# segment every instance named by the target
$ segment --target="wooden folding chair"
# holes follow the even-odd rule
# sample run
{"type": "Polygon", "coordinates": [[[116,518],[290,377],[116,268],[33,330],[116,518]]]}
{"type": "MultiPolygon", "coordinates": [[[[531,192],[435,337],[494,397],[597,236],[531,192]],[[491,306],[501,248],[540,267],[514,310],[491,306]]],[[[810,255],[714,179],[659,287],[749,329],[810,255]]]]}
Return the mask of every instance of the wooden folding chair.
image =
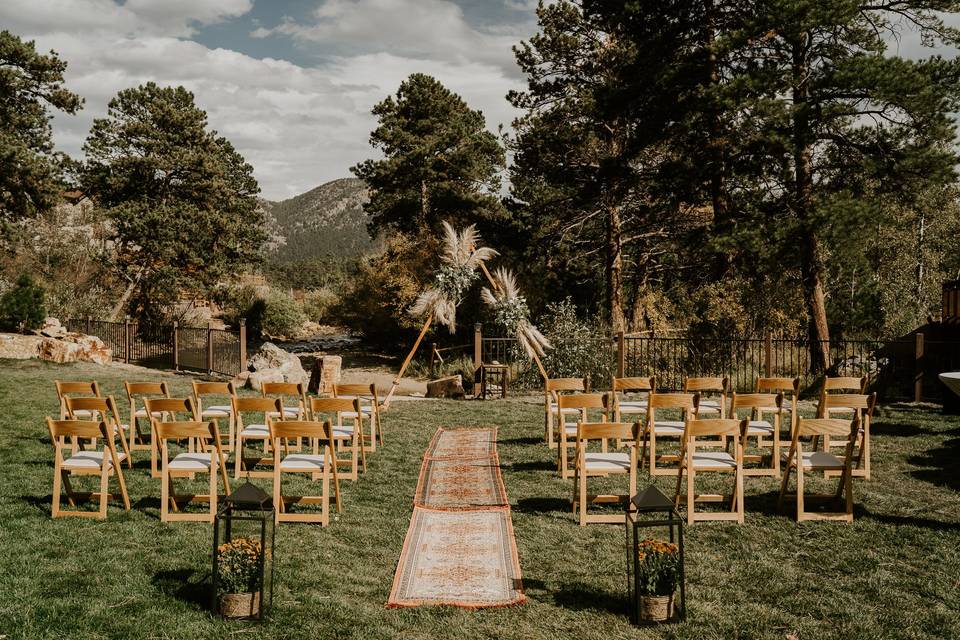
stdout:
{"type": "Polygon", "coordinates": [[[613,377],[612,384],[612,396],[613,415],[609,418],[614,422],[623,422],[623,416],[644,416],[647,410],[649,393],[655,388],[655,377],[613,377]],[[638,398],[635,394],[641,394],[638,398]]]}
{"type": "MultiPolygon", "coordinates": [[[[558,396],[556,410],[557,429],[559,434],[558,447],[558,470],[564,480],[573,476],[573,469],[570,465],[570,450],[577,447],[576,439],[578,424],[590,422],[588,414],[588,409],[601,409],[605,411],[601,419],[606,423],[607,403],[606,394],[598,393],[578,393],[558,396]],[[568,421],[568,416],[577,416],[573,422],[568,421]]],[[[604,440],[603,451],[607,451],[607,444],[604,440]]]]}
{"type": "MultiPolygon", "coordinates": [[[[682,481],[685,474],[687,480],[686,493],[687,523],[692,524],[696,521],[735,521],[742,524],[744,520],[744,486],[743,447],[749,420],[724,419],[723,418],[687,420],[683,437],[680,469],[677,479],[675,498],[676,509],[680,506],[682,481]],[[702,473],[734,473],[734,488],[730,495],[706,494],[696,494],[696,477],[702,473]],[[697,449],[697,439],[705,437],[725,439],[730,438],[734,445],[734,454],[725,451],[705,451],[697,449]],[[696,512],[696,502],[720,502],[730,500],[730,512],[696,512]]],[[[711,440],[706,445],[713,448],[716,440],[711,440]]]]}
{"type": "Polygon", "coordinates": [[[107,519],[107,503],[110,498],[123,500],[125,510],[130,511],[130,502],[120,464],[126,455],[117,453],[109,426],[105,422],[80,420],[57,420],[47,417],[46,421],[54,449],[54,469],[52,507],[52,518],[71,516],[107,519]],[[69,479],[71,475],[100,475],[100,492],[75,492],[69,479]],[[102,450],[80,450],[64,458],[67,437],[74,441],[94,441],[102,437],[105,445],[102,450]],[[97,498],[99,502],[99,511],[61,510],[61,492],[65,490],[68,503],[73,508],[80,502],[97,498]],[[115,474],[121,493],[112,495],[109,491],[109,480],[115,474]]]}
{"type": "MultiPolygon", "coordinates": [[[[757,377],[754,392],[759,393],[782,393],[784,398],[781,408],[782,414],[789,414],[790,421],[789,425],[791,435],[798,416],[798,405],[800,386],[800,378],[778,377],[765,378],[757,377]]],[[[762,419],[762,411],[756,418],[762,419]]]]}
{"type": "Polygon", "coordinates": [[[119,437],[129,469],[132,468],[132,458],[125,435],[130,426],[121,422],[119,410],[112,395],[105,398],[99,397],[90,398],[86,397],[66,397],[67,412],[69,419],[78,420],[86,419],[91,416],[97,421],[106,423],[109,428],[113,438],[119,437]]]}
{"type": "MultiPolygon", "coordinates": [[[[184,417],[188,421],[200,421],[192,398],[147,397],[143,399],[143,416],[150,416],[150,441],[153,445],[151,449],[151,477],[161,477],[161,472],[159,460],[160,448],[156,438],[156,425],[161,422],[170,422],[183,421],[184,417]]],[[[194,447],[192,440],[189,446],[194,447]]]]}
{"type": "Polygon", "coordinates": [[[333,451],[333,424],[330,419],[324,422],[306,421],[279,421],[271,423],[273,458],[273,491],[276,522],[318,522],[325,528],[329,523],[329,487],[331,476],[333,480],[336,509],[339,514],[342,510],[338,472],[333,451]],[[282,490],[281,473],[306,473],[321,483],[321,496],[285,495],[282,490]],[[290,453],[287,444],[292,439],[300,440],[305,439],[321,449],[323,453],[290,453]],[[321,504],[320,514],[310,513],[289,513],[286,507],[290,504],[321,504]]]}
{"type": "Polygon", "coordinates": [[[130,451],[143,450],[156,451],[152,438],[152,417],[148,413],[145,407],[145,400],[153,398],[170,398],[169,386],[164,382],[135,382],[125,381],[124,384],[129,404],[129,447],[130,451]],[[147,422],[145,426],[140,423],[141,419],[147,422]],[[138,408],[138,403],[144,406],[138,408]]]}
{"type": "MultiPolygon", "coordinates": [[[[869,480],[871,467],[870,458],[870,428],[872,417],[876,405],[877,393],[868,394],[827,394],[822,397],[823,407],[823,414],[828,415],[834,412],[845,412],[852,411],[859,422],[858,442],[856,447],[857,455],[851,466],[851,475],[869,480]]],[[[830,451],[831,446],[844,446],[846,442],[836,442],[831,440],[830,436],[826,435],[823,439],[823,451],[830,451]]],[[[839,472],[835,470],[826,470],[825,477],[838,476],[839,472]]]]}
{"type": "MultiPolygon", "coordinates": [[[[558,399],[563,392],[578,393],[585,393],[587,389],[587,380],[583,378],[557,378],[545,380],[544,393],[545,427],[545,440],[550,448],[556,448],[558,440],[555,436],[554,420],[558,410],[558,399]]],[[[567,410],[566,415],[578,415],[578,410],[567,410]]]]}
{"type": "Polygon", "coordinates": [[[757,466],[744,466],[744,476],[762,476],[779,477],[781,457],[781,427],[783,394],[762,393],[740,394],[735,392],[732,396],[730,418],[738,420],[746,416],[748,424],[743,444],[746,449],[750,438],[756,438],[756,447],[761,453],[744,453],[744,463],[757,463],[757,466]],[[773,422],[761,417],[764,412],[772,413],[773,422]],[[762,451],[767,448],[771,449],[769,455],[762,451]]]}
{"type": "Polygon", "coordinates": [[[676,439],[679,449],[687,420],[695,417],[699,399],[698,394],[686,393],[658,393],[654,391],[649,394],[646,419],[643,425],[643,442],[639,466],[643,467],[647,460],[647,450],[649,446],[649,466],[648,470],[650,475],[669,475],[677,473],[678,454],[658,454],[656,450],[658,440],[663,438],[676,439]],[[679,420],[657,419],[657,410],[674,410],[680,413],[679,420]],[[672,464],[668,467],[658,466],[658,462],[672,464]]]}
{"type": "MultiPolygon", "coordinates": [[[[361,425],[365,420],[370,422],[370,437],[364,436],[364,446],[375,453],[379,437],[381,447],[383,443],[378,397],[375,384],[333,384],[333,395],[338,398],[359,399],[361,407],[360,417],[361,425]],[[369,446],[365,443],[369,440],[369,446]]],[[[354,418],[353,412],[345,412],[340,417],[348,420],[354,418]]]]}
{"type": "Polygon", "coordinates": [[[690,393],[695,392],[699,394],[699,402],[697,410],[698,418],[709,418],[716,417],[721,419],[726,418],[727,406],[727,397],[729,390],[729,379],[725,377],[691,377],[684,380],[683,392],[690,393]],[[706,397],[709,392],[719,395],[715,398],[706,397]]]}
{"type": "MultiPolygon", "coordinates": [[[[68,415],[66,401],[67,397],[102,397],[98,383],[95,381],[68,381],[54,380],[59,404],[59,414],[60,420],[68,419],[68,415]]],[[[94,418],[94,413],[87,413],[81,412],[76,415],[75,419],[90,420],[94,418]]]]}
{"type": "Polygon", "coordinates": [[[232,413],[236,430],[234,455],[234,478],[239,479],[242,472],[248,477],[273,477],[274,471],[256,471],[257,464],[272,464],[274,456],[270,451],[270,424],[283,410],[281,398],[245,397],[232,397],[232,413]],[[244,441],[261,441],[264,447],[262,454],[253,458],[245,458],[243,454],[244,441]]]}
{"type": "Polygon", "coordinates": [[[829,411],[826,410],[825,401],[826,396],[832,393],[857,394],[862,395],[866,393],[868,379],[865,375],[864,377],[825,377],[821,392],[820,400],[817,417],[824,418],[830,418],[835,416],[835,414],[846,414],[852,417],[855,412],[854,408],[835,405],[831,407],[829,411]]]}
{"type": "MultiPolygon", "coordinates": [[[[221,447],[219,430],[214,422],[188,421],[162,422],[154,420],[154,430],[159,443],[161,462],[161,521],[192,521],[213,522],[217,509],[218,494],[217,487],[217,475],[219,474],[223,484],[224,495],[229,495],[230,490],[225,463],[225,456],[221,447]],[[198,473],[207,473],[209,477],[209,492],[205,494],[177,494],[173,485],[173,478],[192,478],[198,473]],[[178,453],[171,459],[169,442],[183,440],[200,443],[199,451],[194,450],[178,453]],[[180,503],[205,502],[209,505],[208,513],[180,513],[180,503]]],[[[165,402],[155,400],[151,402],[165,402]]]]}
{"type": "Polygon", "coordinates": [[[800,417],[793,434],[790,448],[784,463],[785,467],[778,502],[778,509],[782,510],[785,496],[796,496],[796,516],[798,521],[813,520],[830,520],[853,521],[853,503],[851,467],[854,447],[860,428],[859,421],[856,417],[852,420],[819,418],[809,419],[800,417]],[[804,479],[807,472],[818,473],[832,471],[841,473],[836,493],[816,495],[804,494],[804,479]],[[801,438],[816,438],[829,436],[845,438],[845,455],[841,458],[825,451],[803,451],[801,438]],[[821,512],[807,512],[805,505],[809,501],[826,501],[843,507],[843,511],[821,512]],[[797,474],[796,494],[787,493],[790,475],[794,470],[797,474]]]}
{"type": "Polygon", "coordinates": [[[270,415],[272,419],[295,420],[304,420],[309,418],[307,398],[303,383],[265,382],[261,387],[263,397],[278,398],[283,402],[282,415],[270,415]],[[293,406],[286,406],[286,399],[293,399],[293,406]]]}
{"type": "Polygon", "coordinates": [[[573,514],[579,514],[579,524],[584,527],[589,523],[611,523],[622,524],[624,517],[622,512],[611,514],[588,514],[588,504],[613,503],[626,503],[637,491],[637,454],[641,427],[639,423],[581,422],[577,426],[575,441],[576,449],[574,474],[573,514]],[[628,476],[628,494],[587,494],[588,477],[616,475],[621,474],[628,476]],[[608,452],[605,448],[608,438],[629,443],[627,452],[618,451],[608,452]],[[599,452],[588,451],[589,442],[600,440],[604,450],[599,452]]]}
{"type": "MultiPolygon", "coordinates": [[[[311,398],[311,411],[314,421],[329,420],[333,423],[331,438],[334,459],[337,465],[349,467],[350,473],[344,478],[354,481],[358,479],[360,465],[365,474],[366,470],[365,448],[363,444],[363,433],[362,429],[360,400],[356,398],[311,398]],[[342,416],[349,413],[353,413],[352,426],[347,419],[347,425],[342,420],[342,416]],[[350,457],[345,459],[339,456],[345,449],[349,449],[350,457]]],[[[314,454],[319,454],[314,442],[314,454]]]]}
{"type": "Polygon", "coordinates": [[[218,427],[226,425],[228,433],[228,450],[234,450],[234,438],[235,428],[232,401],[236,396],[236,391],[232,382],[207,382],[193,381],[194,399],[202,421],[211,419],[217,422],[218,427]],[[209,404],[204,407],[204,399],[210,400],[209,404]],[[219,404],[215,403],[218,398],[222,400],[219,404]]]}

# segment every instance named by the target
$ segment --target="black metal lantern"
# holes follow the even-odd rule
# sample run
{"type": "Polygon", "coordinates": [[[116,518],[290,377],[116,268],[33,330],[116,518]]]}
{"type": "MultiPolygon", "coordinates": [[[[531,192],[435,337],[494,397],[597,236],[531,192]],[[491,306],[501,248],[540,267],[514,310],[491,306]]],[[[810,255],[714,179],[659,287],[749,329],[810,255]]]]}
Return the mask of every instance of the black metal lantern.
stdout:
{"type": "Polygon", "coordinates": [[[275,514],[271,496],[255,485],[247,482],[226,497],[214,520],[214,530],[212,552],[212,608],[225,617],[262,620],[272,605],[274,556],[275,514]]]}
{"type": "Polygon", "coordinates": [[[626,537],[628,592],[632,624],[653,624],[685,620],[686,611],[684,561],[683,520],[675,510],[673,501],[652,485],[629,500],[626,511],[626,537]],[[677,587],[679,591],[679,602],[674,602],[674,594],[653,596],[644,593],[641,585],[642,541],[648,539],[661,540],[677,547],[679,567],[679,577],[677,587]]]}

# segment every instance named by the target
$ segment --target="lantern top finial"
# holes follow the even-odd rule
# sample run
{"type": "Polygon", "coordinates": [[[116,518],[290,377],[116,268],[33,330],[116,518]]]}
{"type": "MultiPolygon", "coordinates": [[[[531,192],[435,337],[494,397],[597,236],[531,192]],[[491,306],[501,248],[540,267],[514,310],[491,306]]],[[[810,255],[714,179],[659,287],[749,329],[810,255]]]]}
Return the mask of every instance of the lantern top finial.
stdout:
{"type": "Polygon", "coordinates": [[[272,506],[272,499],[270,495],[255,485],[247,481],[242,485],[231,493],[225,498],[225,502],[234,508],[256,510],[269,510],[272,506]]]}
{"type": "Polygon", "coordinates": [[[654,512],[665,511],[672,512],[674,509],[674,502],[667,497],[658,489],[653,484],[633,497],[631,501],[638,512],[654,512]]]}

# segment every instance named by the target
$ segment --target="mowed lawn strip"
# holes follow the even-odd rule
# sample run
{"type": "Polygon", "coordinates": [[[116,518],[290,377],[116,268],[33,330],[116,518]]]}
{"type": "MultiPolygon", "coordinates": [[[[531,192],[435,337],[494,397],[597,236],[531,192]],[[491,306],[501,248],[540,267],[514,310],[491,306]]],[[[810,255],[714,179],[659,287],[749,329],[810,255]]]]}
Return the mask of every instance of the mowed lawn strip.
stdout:
{"type": "MultiPolygon", "coordinates": [[[[925,408],[906,406],[884,407],[874,423],[872,481],[855,480],[855,523],[797,523],[775,511],[778,480],[746,479],[746,525],[701,523],[687,531],[688,623],[655,629],[633,629],[626,620],[624,530],[618,526],[577,527],[569,505],[573,484],[556,478],[554,456],[542,442],[542,407],[535,401],[397,401],[384,416],[386,447],[369,457],[368,473],[357,483],[343,482],[344,513],[326,528],[286,523],[277,530],[275,607],[270,620],[260,627],[221,620],[207,612],[211,528],[203,523],[159,523],[159,480],[149,478],[148,456],[138,451],[135,470],[124,470],[134,508],[129,514],[112,504],[107,522],[79,519],[50,520],[53,452],[43,418],[58,411],[53,379],[94,379],[125,408],[124,379],[168,380],[175,394],[189,394],[191,377],[114,366],[57,365],[35,361],[0,361],[0,576],[0,633],[9,638],[390,638],[778,638],[927,638],[960,637],[960,470],[960,419],[925,408]],[[397,610],[384,608],[410,516],[421,457],[437,426],[498,425],[502,472],[510,500],[528,604],[519,607],[478,611],[431,607],[397,610]]],[[[726,491],[729,480],[705,481],[705,489],[726,491]]],[[[671,496],[675,480],[658,477],[655,483],[671,496]]],[[[621,478],[590,485],[615,490],[621,478]]],[[[292,489],[308,488],[303,480],[293,482],[292,489]]],[[[640,487],[651,482],[641,474],[640,487]]]]}

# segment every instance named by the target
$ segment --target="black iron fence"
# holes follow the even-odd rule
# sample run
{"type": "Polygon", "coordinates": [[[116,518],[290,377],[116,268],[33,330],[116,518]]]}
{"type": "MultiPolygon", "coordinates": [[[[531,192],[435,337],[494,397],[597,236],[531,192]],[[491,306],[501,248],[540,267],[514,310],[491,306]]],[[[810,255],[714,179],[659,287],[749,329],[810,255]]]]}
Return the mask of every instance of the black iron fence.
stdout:
{"type": "Polygon", "coordinates": [[[111,348],[114,360],[151,368],[201,371],[233,376],[247,369],[246,333],[245,325],[242,321],[239,331],[206,327],[184,327],[175,322],[166,326],[142,325],[134,321],[115,322],[86,318],[68,320],[66,326],[69,330],[97,336],[111,348]]]}
{"type": "MultiPolygon", "coordinates": [[[[610,388],[610,374],[621,376],[656,376],[658,388],[680,389],[686,377],[723,375],[729,377],[732,388],[740,392],[753,391],[757,377],[800,377],[802,390],[808,395],[819,391],[824,373],[811,367],[809,342],[801,339],[778,338],[768,334],[761,337],[716,339],[678,336],[664,337],[646,334],[617,334],[608,336],[599,336],[583,348],[590,351],[589,366],[603,374],[592,376],[592,387],[599,389],[610,388]]],[[[909,338],[885,339],[833,340],[821,345],[829,355],[826,375],[868,377],[870,387],[886,400],[941,400],[942,387],[936,376],[943,371],[960,370],[960,341],[925,341],[923,332],[909,338]]],[[[523,379],[529,368],[517,351],[515,338],[483,336],[479,325],[475,330],[473,351],[475,364],[496,361],[514,366],[514,375],[523,379]]],[[[547,362],[548,374],[556,375],[547,362]]]]}

